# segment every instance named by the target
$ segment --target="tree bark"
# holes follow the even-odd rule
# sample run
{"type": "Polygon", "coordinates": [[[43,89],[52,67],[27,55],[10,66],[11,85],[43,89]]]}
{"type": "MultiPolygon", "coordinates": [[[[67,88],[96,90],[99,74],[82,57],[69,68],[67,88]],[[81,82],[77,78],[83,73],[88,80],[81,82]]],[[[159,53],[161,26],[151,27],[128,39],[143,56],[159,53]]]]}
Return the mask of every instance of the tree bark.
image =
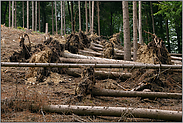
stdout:
{"type": "Polygon", "coordinates": [[[63,8],[63,2],[61,0],[61,36],[63,36],[63,11],[62,6],[63,8]]]}
{"type": "Polygon", "coordinates": [[[80,5],[80,1],[78,1],[78,5],[79,13],[79,31],[81,31],[81,16],[80,5]]]}
{"type": "Polygon", "coordinates": [[[32,31],[34,31],[34,1],[32,1],[32,31]]]}
{"type": "Polygon", "coordinates": [[[14,1],[12,1],[12,29],[14,26],[14,1]]]}
{"type": "Polygon", "coordinates": [[[176,23],[175,25],[175,28],[177,35],[178,48],[178,53],[182,53],[182,50],[180,42],[181,42],[180,35],[179,27],[176,23]]]}
{"type": "Polygon", "coordinates": [[[37,31],[37,1],[35,1],[35,31],[37,31]]]}
{"type": "Polygon", "coordinates": [[[9,27],[11,27],[11,1],[9,1],[9,27]]]}
{"type": "Polygon", "coordinates": [[[170,54],[171,52],[170,44],[169,35],[169,31],[168,24],[168,20],[167,18],[165,22],[166,26],[166,37],[168,45],[168,50],[170,54]]]}
{"type": "Polygon", "coordinates": [[[56,30],[56,34],[58,34],[57,29],[57,12],[56,1],[55,2],[55,18],[56,30]]]}
{"type": "MultiPolygon", "coordinates": [[[[155,109],[136,108],[123,107],[119,107],[93,106],[83,106],[65,105],[45,105],[42,107],[43,111],[50,112],[58,113],[71,114],[73,113],[79,115],[92,115],[112,116],[121,117],[121,113],[122,114],[130,112],[135,118],[146,118],[157,119],[175,121],[182,121],[182,112],[180,111],[163,110],[155,109]]],[[[38,106],[36,105],[32,105],[31,108],[31,110],[36,111],[40,110],[38,106]]]]}
{"type": "Polygon", "coordinates": [[[66,28],[65,19],[66,21],[65,16],[65,1],[63,1],[63,7],[64,19],[64,36],[66,33],[66,28]]]}
{"type": "Polygon", "coordinates": [[[86,23],[86,35],[88,32],[88,20],[87,7],[87,1],[85,1],[85,11],[86,23]]]}
{"type": "Polygon", "coordinates": [[[92,1],[92,25],[91,32],[93,35],[94,23],[94,1],[92,1]]]}
{"type": "Polygon", "coordinates": [[[142,34],[142,21],[141,14],[142,16],[141,11],[141,1],[139,1],[139,42],[142,46],[143,45],[142,34]]]}
{"type": "Polygon", "coordinates": [[[71,14],[69,5],[69,1],[67,1],[68,9],[69,14],[71,23],[72,25],[71,14]]]}
{"type": "Polygon", "coordinates": [[[182,99],[182,93],[175,93],[159,92],[148,92],[134,91],[130,91],[114,90],[109,89],[95,88],[95,87],[93,88],[91,93],[95,96],[105,96],[120,97],[136,97],[151,98],[176,98],[182,99]]]}
{"type": "Polygon", "coordinates": [[[15,3],[15,28],[17,28],[16,23],[16,0],[15,3]]]}
{"type": "Polygon", "coordinates": [[[29,29],[29,1],[27,1],[27,29],[29,29]]]}
{"type": "Polygon", "coordinates": [[[151,13],[152,23],[153,30],[153,34],[155,34],[155,30],[154,21],[153,13],[152,2],[150,2],[151,13]]]}
{"type": "Polygon", "coordinates": [[[182,65],[170,65],[160,64],[162,65],[158,64],[154,65],[155,64],[75,64],[59,63],[27,63],[11,62],[1,62],[1,66],[4,67],[52,67],[69,68],[80,68],[82,66],[90,66],[96,68],[135,68],[133,69],[138,68],[143,68],[145,67],[147,69],[170,69],[168,68],[175,69],[182,69],[182,65]]]}
{"type": "Polygon", "coordinates": [[[72,29],[72,33],[75,33],[74,27],[73,14],[73,2],[71,0],[71,19],[72,29]]]}
{"type": "Polygon", "coordinates": [[[24,1],[22,1],[22,5],[23,15],[23,29],[24,27],[24,1]]]}
{"type": "Polygon", "coordinates": [[[137,5],[136,1],[133,1],[133,61],[136,61],[137,59],[137,48],[138,50],[137,41],[137,5]]]}
{"type": "Polygon", "coordinates": [[[100,18],[99,11],[100,13],[99,5],[99,1],[97,1],[97,5],[98,15],[98,34],[100,37],[100,18]]]}
{"type": "MultiPolygon", "coordinates": [[[[53,9],[53,1],[51,2],[52,4],[52,34],[54,34],[54,22],[53,9]]],[[[62,2],[62,1],[61,0],[61,2],[62,2]]]]}
{"type": "Polygon", "coordinates": [[[128,1],[123,1],[123,25],[124,39],[124,52],[125,52],[124,56],[124,60],[130,61],[131,59],[131,48],[130,35],[129,20],[128,4],[128,1]]]}
{"type": "Polygon", "coordinates": [[[91,32],[92,23],[91,20],[91,1],[89,1],[89,17],[90,29],[90,34],[91,32]]]}
{"type": "Polygon", "coordinates": [[[39,15],[39,32],[41,32],[41,28],[40,21],[40,1],[38,1],[38,5],[39,15]]]}
{"type": "MultiPolygon", "coordinates": [[[[125,80],[131,77],[132,74],[131,73],[127,73],[115,72],[101,71],[94,71],[95,78],[96,77],[99,79],[108,79],[106,78],[115,79],[119,79],[120,77],[121,80],[125,80]]],[[[82,71],[81,69],[68,69],[67,72],[68,75],[70,75],[78,77],[81,75],[82,71]]]]}

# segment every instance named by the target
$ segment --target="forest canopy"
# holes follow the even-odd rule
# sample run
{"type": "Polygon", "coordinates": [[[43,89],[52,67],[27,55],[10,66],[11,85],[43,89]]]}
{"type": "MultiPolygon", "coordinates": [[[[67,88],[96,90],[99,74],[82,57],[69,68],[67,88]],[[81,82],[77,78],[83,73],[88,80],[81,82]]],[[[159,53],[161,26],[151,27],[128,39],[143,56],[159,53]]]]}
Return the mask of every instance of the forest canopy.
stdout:
{"type": "MultiPolygon", "coordinates": [[[[154,33],[159,37],[165,41],[168,51],[174,53],[182,53],[182,1],[142,1],[142,40],[147,44],[152,40],[151,36],[144,32],[144,30],[154,33]]],[[[100,35],[101,35],[107,38],[115,33],[121,32],[120,36],[121,44],[124,45],[123,32],[123,26],[122,1],[116,1],[115,2],[109,1],[99,1],[100,15],[100,35]]],[[[65,18],[65,33],[69,35],[72,31],[71,22],[71,2],[73,5],[73,18],[75,22],[75,31],[78,32],[79,30],[79,16],[78,1],[63,1],[64,10],[65,16],[61,16],[61,2],[56,0],[56,9],[58,34],[62,33],[61,32],[61,17],[65,18]]],[[[51,1],[42,2],[41,0],[39,9],[39,2],[37,2],[38,9],[37,10],[37,20],[39,17],[39,13],[38,11],[40,8],[40,31],[39,28],[38,22],[36,31],[45,32],[46,22],[49,27],[48,30],[51,34],[55,33],[52,31],[53,26],[55,30],[56,29],[55,14],[55,1],[53,2],[53,6],[51,1]],[[53,7],[54,23],[52,28],[52,7],[53,7]]],[[[15,28],[27,28],[27,1],[16,1],[16,24],[15,28]],[[24,24],[23,21],[23,16],[24,18],[24,24]]],[[[1,1],[1,24],[5,24],[7,26],[12,26],[9,23],[9,1],[1,1]]],[[[128,2],[129,15],[130,37],[131,42],[133,42],[133,1],[128,2]]],[[[86,22],[85,17],[86,19],[85,8],[85,1],[80,1],[81,21],[81,30],[84,31],[86,30],[86,22]]],[[[94,17],[94,32],[98,34],[98,28],[97,3],[95,0],[94,17]]],[[[29,29],[33,28],[32,27],[32,3],[33,2],[29,1],[29,29]]],[[[89,22],[89,3],[87,0],[88,24],[88,30],[91,26],[89,22]]],[[[138,6],[139,8],[139,3],[137,2],[137,12],[139,14],[138,6]]],[[[10,4],[12,10],[12,0],[10,4]]],[[[137,20],[140,15],[137,14],[137,20]]],[[[34,1],[34,6],[36,4],[34,1]]],[[[12,18],[12,14],[10,17],[12,18]]],[[[15,12],[15,5],[14,10],[15,12]]]]}

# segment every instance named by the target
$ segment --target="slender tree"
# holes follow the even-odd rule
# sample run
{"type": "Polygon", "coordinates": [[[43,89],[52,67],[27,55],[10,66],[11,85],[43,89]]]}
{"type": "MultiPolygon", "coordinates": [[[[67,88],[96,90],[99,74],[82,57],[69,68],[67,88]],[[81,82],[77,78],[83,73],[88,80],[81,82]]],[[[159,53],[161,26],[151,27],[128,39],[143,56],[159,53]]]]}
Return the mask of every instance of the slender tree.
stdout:
{"type": "Polygon", "coordinates": [[[63,36],[63,8],[62,10],[63,4],[61,0],[61,36],[63,36]]]}
{"type": "Polygon", "coordinates": [[[73,2],[71,0],[71,19],[72,29],[72,33],[75,33],[74,27],[73,14],[73,2]]]}
{"type": "Polygon", "coordinates": [[[22,5],[23,17],[23,29],[24,27],[24,1],[22,1],[22,5]]]}
{"type": "Polygon", "coordinates": [[[14,1],[12,1],[12,29],[14,26],[14,1]]]}
{"type": "Polygon", "coordinates": [[[131,59],[131,48],[130,35],[129,20],[128,4],[128,1],[124,1],[122,2],[123,6],[122,4],[123,8],[123,26],[124,40],[124,60],[130,61],[131,59]]]}
{"type": "Polygon", "coordinates": [[[15,28],[17,28],[16,25],[16,0],[15,3],[15,28]]]}
{"type": "Polygon", "coordinates": [[[151,14],[152,22],[153,32],[155,35],[155,29],[154,22],[153,11],[152,6],[152,2],[150,1],[151,14]]]}
{"type": "Polygon", "coordinates": [[[52,4],[52,34],[54,34],[54,22],[53,9],[53,1],[51,2],[52,4]]]}
{"type": "Polygon", "coordinates": [[[65,1],[63,1],[63,7],[64,19],[64,34],[66,34],[66,33],[65,20],[66,20],[65,17],[65,1]]]}
{"type": "Polygon", "coordinates": [[[57,11],[56,4],[56,0],[55,3],[55,17],[56,29],[56,34],[58,34],[57,29],[57,14],[56,9],[57,11]]]}
{"type": "Polygon", "coordinates": [[[138,50],[137,43],[137,2],[135,1],[133,1],[133,51],[134,49],[133,53],[134,51],[133,56],[133,61],[136,61],[137,57],[137,48],[138,50]]]}
{"type": "Polygon", "coordinates": [[[41,32],[41,28],[40,21],[40,1],[38,1],[38,5],[39,17],[39,32],[41,32]]]}
{"type": "Polygon", "coordinates": [[[79,31],[81,31],[81,16],[80,5],[80,1],[78,1],[79,14],[79,31]]]}
{"type": "Polygon", "coordinates": [[[92,1],[92,21],[91,32],[93,35],[94,22],[94,1],[92,1]]]}
{"type": "Polygon", "coordinates": [[[92,25],[91,20],[91,1],[89,1],[89,18],[90,28],[90,32],[91,30],[92,25]]]}
{"type": "Polygon", "coordinates": [[[35,1],[35,31],[37,31],[37,1],[35,1]]]}
{"type": "Polygon", "coordinates": [[[29,29],[29,1],[27,1],[27,29],[29,29]]]}
{"type": "Polygon", "coordinates": [[[11,1],[9,1],[9,27],[11,27],[11,1]]]}
{"type": "Polygon", "coordinates": [[[88,33],[88,20],[87,7],[87,1],[85,1],[85,10],[86,22],[86,33],[88,33]]]}
{"type": "Polygon", "coordinates": [[[166,37],[168,45],[168,50],[170,54],[171,52],[170,44],[169,35],[169,29],[168,24],[168,20],[167,18],[165,22],[166,26],[166,37]]]}
{"type": "Polygon", "coordinates": [[[141,16],[141,1],[139,1],[139,42],[142,46],[143,45],[142,34],[142,26],[141,21],[142,23],[141,16]]]}
{"type": "Polygon", "coordinates": [[[98,15],[98,34],[100,37],[100,18],[99,11],[100,13],[99,5],[99,1],[97,1],[97,5],[98,15]]]}
{"type": "Polygon", "coordinates": [[[32,31],[34,31],[34,1],[32,1],[32,31]]]}

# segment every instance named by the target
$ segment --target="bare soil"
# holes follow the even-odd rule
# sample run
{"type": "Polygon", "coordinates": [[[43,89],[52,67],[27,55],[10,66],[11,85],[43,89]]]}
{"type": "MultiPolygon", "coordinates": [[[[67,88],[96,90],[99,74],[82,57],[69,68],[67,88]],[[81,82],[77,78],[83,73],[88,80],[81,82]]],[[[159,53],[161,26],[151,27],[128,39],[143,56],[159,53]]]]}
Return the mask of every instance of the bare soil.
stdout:
{"type": "MultiPolygon", "coordinates": [[[[127,107],[139,108],[160,109],[167,110],[182,111],[182,99],[162,99],[158,98],[154,99],[147,99],[149,98],[142,99],[139,97],[134,98],[124,97],[101,97],[97,96],[92,98],[89,94],[81,101],[75,100],[74,97],[76,84],[80,82],[81,78],[77,77],[70,76],[66,74],[60,74],[53,72],[48,76],[44,82],[38,83],[35,78],[31,78],[27,79],[26,76],[29,71],[29,67],[1,67],[1,121],[4,122],[79,122],[143,122],[161,122],[162,120],[149,119],[141,118],[134,118],[130,113],[122,114],[122,117],[93,116],[78,116],[74,114],[70,115],[59,114],[53,113],[43,112],[41,108],[38,112],[33,112],[30,110],[30,106],[32,103],[36,103],[40,106],[44,104],[63,105],[74,105],[97,106],[104,106],[127,107]]],[[[9,62],[9,57],[15,52],[13,51],[19,50],[18,34],[23,33],[23,30],[14,29],[6,27],[1,27],[1,39],[5,38],[4,41],[1,40],[1,62],[9,62]]],[[[161,75],[161,79],[163,83],[166,83],[166,86],[162,87],[160,91],[167,92],[173,92],[182,93],[182,72],[169,72],[169,73],[161,75]]],[[[113,83],[115,82],[129,90],[130,90],[138,86],[139,81],[133,82],[135,81],[122,81],[119,79],[114,80],[110,79],[100,80],[96,79],[96,86],[103,88],[112,89],[116,89],[123,90],[118,86],[113,83]]],[[[28,34],[32,43],[32,44],[36,44],[43,43],[44,38],[44,34],[40,34],[32,31],[32,34],[28,34]]],[[[131,71],[129,69],[118,69],[118,71],[125,72],[131,71]]],[[[108,71],[113,71],[116,69],[105,69],[108,71]]],[[[28,42],[27,38],[24,42],[28,42]]],[[[134,75],[136,75],[134,70],[134,75]]]]}

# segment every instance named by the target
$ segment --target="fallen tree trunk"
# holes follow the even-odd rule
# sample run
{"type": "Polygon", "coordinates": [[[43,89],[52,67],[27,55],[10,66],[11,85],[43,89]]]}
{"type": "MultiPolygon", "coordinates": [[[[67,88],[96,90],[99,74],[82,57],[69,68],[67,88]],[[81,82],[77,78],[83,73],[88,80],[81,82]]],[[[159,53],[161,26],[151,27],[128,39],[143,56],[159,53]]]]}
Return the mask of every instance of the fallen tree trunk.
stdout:
{"type": "MultiPolygon", "coordinates": [[[[136,118],[145,118],[158,119],[170,121],[182,121],[182,112],[180,111],[163,110],[153,109],[137,108],[119,107],[93,106],[84,106],[66,105],[44,105],[43,107],[42,105],[42,110],[46,112],[51,112],[65,114],[65,115],[70,114],[85,115],[90,115],[107,116],[112,116],[121,117],[121,115],[125,113],[129,113],[133,115],[136,118]]],[[[31,110],[36,111],[40,110],[38,106],[36,105],[32,105],[31,108],[31,110]]]]}
{"type": "Polygon", "coordinates": [[[175,56],[182,57],[182,54],[172,53],[170,53],[171,56],[175,56]]]}
{"type": "Polygon", "coordinates": [[[97,96],[105,96],[120,97],[137,97],[152,98],[156,97],[159,98],[177,98],[181,99],[182,97],[182,93],[174,93],[158,92],[147,92],[131,91],[123,91],[119,90],[103,89],[94,87],[92,90],[92,95],[97,96]]]}
{"type": "Polygon", "coordinates": [[[80,50],[78,51],[81,53],[86,53],[91,54],[95,56],[103,56],[103,54],[101,53],[96,52],[92,51],[80,50]]]}
{"type": "MultiPolygon", "coordinates": [[[[94,71],[95,76],[100,79],[104,79],[108,78],[112,79],[116,79],[121,78],[119,79],[125,80],[131,77],[132,74],[131,73],[127,73],[115,72],[99,71],[94,71]]],[[[70,75],[74,76],[79,77],[82,71],[81,69],[68,69],[67,72],[68,75],[70,75]]]]}
{"type": "Polygon", "coordinates": [[[182,61],[182,58],[180,57],[171,56],[171,59],[174,60],[178,60],[182,61]]]}
{"type": "Polygon", "coordinates": [[[69,68],[79,68],[85,66],[89,67],[90,66],[96,68],[135,68],[133,69],[138,68],[155,69],[171,69],[169,68],[174,69],[182,69],[182,65],[173,65],[155,64],[157,65],[151,64],[76,64],[60,63],[27,63],[11,62],[1,62],[1,66],[4,67],[52,67],[69,68]]]}

